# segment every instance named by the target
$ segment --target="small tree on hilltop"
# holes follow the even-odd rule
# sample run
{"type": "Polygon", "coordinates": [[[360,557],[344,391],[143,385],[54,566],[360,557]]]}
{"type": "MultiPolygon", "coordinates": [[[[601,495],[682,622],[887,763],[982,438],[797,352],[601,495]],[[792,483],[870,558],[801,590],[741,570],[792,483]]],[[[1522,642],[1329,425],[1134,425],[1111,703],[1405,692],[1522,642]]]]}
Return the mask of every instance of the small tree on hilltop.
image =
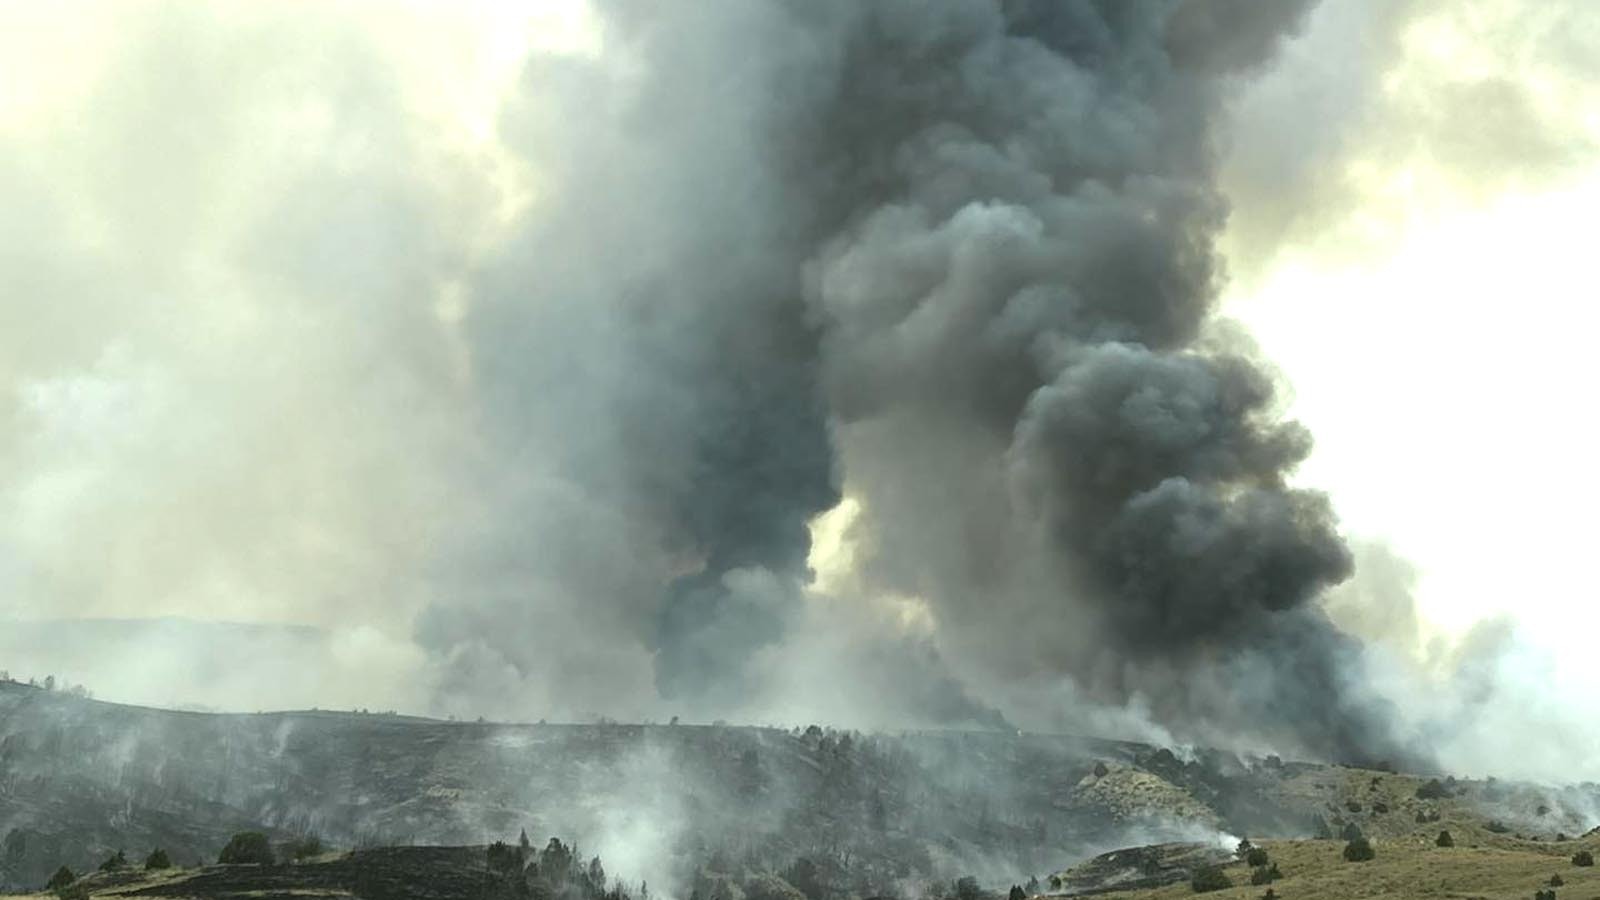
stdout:
{"type": "Polygon", "coordinates": [[[144,868],[148,871],[164,870],[172,867],[172,863],[167,853],[163,849],[155,848],[145,861],[144,868]]]}
{"type": "Polygon", "coordinates": [[[76,880],[76,876],[67,866],[63,865],[54,873],[46,885],[46,891],[58,891],[70,886],[76,880]]]}
{"type": "Polygon", "coordinates": [[[1266,849],[1258,847],[1252,847],[1245,855],[1247,865],[1254,867],[1258,867],[1267,865],[1269,861],[1269,855],[1266,849]]]}
{"type": "Polygon", "coordinates": [[[1008,894],[1008,900],[1026,900],[1027,895],[1021,886],[1013,885],[1008,894]]]}
{"type": "Polygon", "coordinates": [[[1364,837],[1359,837],[1350,841],[1343,850],[1343,857],[1346,861],[1355,862],[1369,861],[1375,858],[1375,851],[1368,839],[1364,837]]]}
{"type": "Polygon", "coordinates": [[[275,856],[267,836],[260,832],[241,832],[233,835],[219,855],[219,863],[225,865],[271,865],[275,863],[275,856]]]}
{"type": "Polygon", "coordinates": [[[104,872],[116,871],[128,867],[128,862],[124,851],[119,849],[116,853],[106,859],[99,867],[99,871],[104,872]]]}
{"type": "Polygon", "coordinates": [[[1572,858],[1572,864],[1581,867],[1591,867],[1595,865],[1593,852],[1586,849],[1575,853],[1572,858]]]}
{"type": "Polygon", "coordinates": [[[1439,834],[1435,842],[1437,847],[1454,847],[1454,842],[1453,838],[1448,830],[1442,830],[1439,834]]]}
{"type": "Polygon", "coordinates": [[[1191,880],[1191,888],[1196,893],[1203,893],[1227,889],[1233,886],[1231,880],[1219,866],[1205,866],[1196,871],[1191,880]]]}
{"type": "Polygon", "coordinates": [[[1345,825],[1341,832],[1341,838],[1348,842],[1357,840],[1364,837],[1363,833],[1359,826],[1352,822],[1345,825]]]}

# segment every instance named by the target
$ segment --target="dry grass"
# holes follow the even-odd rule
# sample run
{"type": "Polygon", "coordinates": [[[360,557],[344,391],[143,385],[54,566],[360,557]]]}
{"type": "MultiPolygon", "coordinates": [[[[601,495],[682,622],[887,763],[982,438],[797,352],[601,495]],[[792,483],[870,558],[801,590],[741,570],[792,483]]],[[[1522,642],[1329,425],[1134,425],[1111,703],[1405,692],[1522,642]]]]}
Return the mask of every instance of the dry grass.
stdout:
{"type": "MultiPolygon", "coordinates": [[[[1370,862],[1352,863],[1342,860],[1343,841],[1270,841],[1262,843],[1285,876],[1271,886],[1282,900],[1355,900],[1359,898],[1481,898],[1485,900],[1526,900],[1558,873],[1566,883],[1556,891],[1560,898],[1600,898],[1600,869],[1572,866],[1569,856],[1579,848],[1600,849],[1600,842],[1593,839],[1556,844],[1524,842],[1522,847],[1491,846],[1438,848],[1429,839],[1419,836],[1374,841],[1378,857],[1370,862]]],[[[1225,869],[1238,887],[1203,895],[1214,900],[1256,900],[1267,888],[1248,884],[1250,870],[1241,863],[1225,869]]],[[[1099,896],[1123,900],[1196,897],[1187,883],[1154,890],[1111,893],[1099,896]]]]}

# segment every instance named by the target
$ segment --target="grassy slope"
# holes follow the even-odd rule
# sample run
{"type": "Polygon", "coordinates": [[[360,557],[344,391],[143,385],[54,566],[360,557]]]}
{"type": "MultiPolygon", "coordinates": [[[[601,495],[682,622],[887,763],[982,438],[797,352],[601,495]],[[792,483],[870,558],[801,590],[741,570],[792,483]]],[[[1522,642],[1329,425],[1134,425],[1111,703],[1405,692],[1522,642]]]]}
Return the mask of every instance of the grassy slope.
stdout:
{"type": "MultiPolygon", "coordinates": [[[[1353,900],[1359,898],[1483,898],[1487,900],[1528,900],[1556,874],[1565,881],[1555,892],[1563,900],[1600,897],[1600,868],[1572,866],[1571,855],[1583,848],[1600,855],[1600,833],[1557,842],[1553,835],[1572,825],[1553,811],[1541,816],[1535,811],[1541,800],[1539,793],[1480,782],[1461,782],[1455,796],[1436,800],[1419,800],[1415,793],[1423,778],[1330,767],[1284,780],[1282,791],[1318,803],[1330,820],[1336,815],[1361,827],[1374,843],[1378,858],[1360,864],[1342,860],[1343,840],[1258,840],[1286,876],[1271,886],[1282,900],[1353,900]],[[1434,844],[1440,830],[1450,830],[1456,846],[1442,849],[1434,844]],[[1491,819],[1504,820],[1514,833],[1493,833],[1487,827],[1491,819]],[[1438,811],[1440,822],[1416,823],[1417,811],[1438,811]],[[1374,801],[1389,807],[1387,813],[1374,813],[1374,801]],[[1362,807],[1359,813],[1347,808],[1352,800],[1362,807]]],[[[1240,862],[1225,869],[1236,887],[1204,895],[1217,900],[1260,898],[1267,888],[1249,885],[1250,869],[1240,862]]],[[[1148,900],[1196,896],[1186,882],[1158,889],[1109,893],[1100,897],[1148,900]]]]}
{"type": "MultiPolygon", "coordinates": [[[[1591,839],[1560,844],[1529,844],[1524,848],[1480,847],[1437,848],[1428,840],[1404,838],[1374,841],[1378,858],[1361,864],[1343,861],[1341,841],[1263,842],[1285,877],[1272,886],[1283,900],[1353,900],[1359,898],[1482,898],[1486,900],[1526,900],[1558,873],[1566,883],[1556,892],[1560,898],[1600,898],[1600,869],[1574,867],[1569,854],[1582,845],[1600,851],[1600,842],[1591,839]]],[[[1266,888],[1248,885],[1249,869],[1241,863],[1226,870],[1237,887],[1203,895],[1218,900],[1238,900],[1261,897],[1266,888]]],[[[1100,897],[1147,900],[1196,896],[1186,883],[1153,890],[1104,894],[1100,897]]]]}
{"type": "MultiPolygon", "coordinates": [[[[73,884],[72,893],[84,898],[223,900],[360,897],[364,900],[489,900],[502,894],[494,888],[498,880],[485,869],[483,847],[399,847],[330,854],[292,864],[264,867],[251,865],[225,866],[218,865],[150,872],[134,869],[86,875],[73,884]]],[[[53,893],[14,895],[31,900],[59,900],[53,893]]]]}

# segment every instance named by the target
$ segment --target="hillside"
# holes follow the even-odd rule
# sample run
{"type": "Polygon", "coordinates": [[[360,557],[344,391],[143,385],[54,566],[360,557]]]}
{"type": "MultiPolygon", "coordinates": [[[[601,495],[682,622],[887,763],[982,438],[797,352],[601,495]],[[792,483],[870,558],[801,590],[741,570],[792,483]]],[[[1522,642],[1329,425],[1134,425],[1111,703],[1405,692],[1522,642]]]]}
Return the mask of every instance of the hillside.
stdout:
{"type": "MultiPolygon", "coordinates": [[[[317,896],[330,897],[359,895],[370,900],[408,900],[415,897],[436,900],[480,900],[488,895],[493,880],[483,863],[483,848],[384,848],[337,855],[330,858],[298,864],[274,866],[210,866],[152,872],[135,869],[82,876],[70,890],[77,897],[179,897],[221,900],[225,898],[317,896]]],[[[33,896],[54,897],[43,893],[33,896]]]]}
{"type": "MultiPolygon", "coordinates": [[[[1328,831],[1340,834],[1352,826],[1372,843],[1377,858],[1362,863],[1343,860],[1344,839],[1256,840],[1284,876],[1271,885],[1277,896],[1299,900],[1345,900],[1357,897],[1437,897],[1528,898],[1557,874],[1564,883],[1561,896],[1600,897],[1600,879],[1594,868],[1572,865],[1572,856],[1582,850],[1600,854],[1600,828],[1595,828],[1595,786],[1560,789],[1482,781],[1434,780],[1382,772],[1328,768],[1303,772],[1285,779],[1285,794],[1321,800],[1328,831]],[[1450,833],[1452,847],[1437,846],[1440,832],[1450,833]]],[[[1061,895],[1093,894],[1109,898],[1169,898],[1194,896],[1190,878],[1198,866],[1219,861],[1236,887],[1206,895],[1219,898],[1258,898],[1267,888],[1250,885],[1251,868],[1225,849],[1199,858],[1195,845],[1179,845],[1104,855],[1056,873],[1046,892],[1061,895]],[[1141,888],[1136,890],[1108,890],[1117,886],[1141,888]]]]}
{"type": "MultiPolygon", "coordinates": [[[[1570,857],[1581,847],[1600,853],[1600,841],[1592,837],[1558,844],[1525,842],[1459,844],[1452,848],[1435,847],[1431,837],[1374,840],[1376,858],[1366,862],[1346,862],[1342,857],[1343,841],[1313,840],[1262,842],[1284,876],[1270,887],[1283,900],[1352,900],[1356,898],[1480,898],[1484,900],[1525,900],[1550,887],[1552,876],[1559,876],[1558,898],[1600,898],[1600,875],[1595,868],[1574,866],[1570,857]]],[[[1257,900],[1268,888],[1250,885],[1250,869],[1242,862],[1234,862],[1224,868],[1235,887],[1202,895],[1219,900],[1257,900]]],[[[1103,900],[1171,900],[1197,896],[1187,879],[1161,888],[1098,893],[1103,900]]]]}
{"type": "Polygon", "coordinates": [[[1512,852],[1510,832],[1548,840],[1592,826],[1600,796],[1592,789],[1549,790],[1489,783],[1450,783],[1447,798],[1418,799],[1418,777],[1204,752],[1184,758],[1165,748],[1077,737],[1006,732],[847,735],[826,730],[674,725],[506,725],[318,711],[241,715],[175,712],[106,703],[0,682],[0,890],[36,890],[60,864],[86,872],[116,849],[165,848],[180,866],[211,862],[232,833],[255,828],[280,841],[313,832],[334,847],[479,845],[519,833],[568,835],[622,870],[660,885],[688,885],[711,861],[745,873],[813,868],[818,897],[906,896],[969,874],[987,886],[1019,883],[1117,848],[1176,841],[1230,848],[1237,835],[1283,839],[1335,832],[1353,822],[1381,841],[1418,838],[1449,826],[1482,846],[1512,852]],[[1486,831],[1491,818],[1506,822],[1506,836],[1486,831]]]}
{"type": "Polygon", "coordinates": [[[840,881],[882,883],[915,875],[973,872],[997,879],[1054,865],[1064,845],[1114,846],[1138,811],[1110,814],[1097,797],[1079,796],[1078,784],[1101,758],[1132,766],[1152,748],[1083,739],[1005,734],[848,735],[822,731],[696,726],[594,725],[497,725],[330,712],[218,715],[120,706],[14,685],[0,686],[0,887],[34,887],[63,863],[82,869],[119,847],[163,846],[185,864],[211,859],[232,832],[257,827],[280,839],[309,830],[340,846],[480,843],[525,829],[534,835],[567,834],[598,850],[624,846],[639,868],[674,869],[683,857],[719,849],[785,866],[803,854],[833,868],[840,881]]]}

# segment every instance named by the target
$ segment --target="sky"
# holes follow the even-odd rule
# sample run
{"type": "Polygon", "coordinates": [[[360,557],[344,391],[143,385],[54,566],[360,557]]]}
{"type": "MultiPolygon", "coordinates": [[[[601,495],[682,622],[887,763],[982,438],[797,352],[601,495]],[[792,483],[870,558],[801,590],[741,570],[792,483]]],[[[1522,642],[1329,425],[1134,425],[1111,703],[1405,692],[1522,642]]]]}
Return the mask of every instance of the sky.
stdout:
{"type": "MultiPolygon", "coordinates": [[[[111,699],[166,703],[415,707],[415,680],[434,663],[415,625],[452,581],[430,552],[495,516],[491,500],[461,486],[485,455],[470,316],[475,286],[553,192],[553,162],[531,149],[586,115],[547,104],[548,60],[594,58],[609,39],[579,3],[250,3],[0,3],[0,508],[0,620],[109,619],[119,635],[187,620],[315,627],[317,648],[285,650],[274,636],[241,638],[250,652],[305,656],[298,677],[245,685],[148,659],[137,641],[50,642],[12,625],[13,671],[57,671],[111,699]]],[[[1441,665],[1485,622],[1517,631],[1531,657],[1528,679],[1600,688],[1587,662],[1600,614],[1585,552],[1597,499],[1586,346],[1597,314],[1589,236],[1600,183],[1600,12],[1585,2],[1353,2],[1325,3],[1265,68],[1240,75],[1220,164],[1230,215],[1221,241],[1230,276],[1220,327],[1242,329],[1290,388],[1289,410],[1317,439],[1296,483],[1327,491],[1357,554],[1357,575],[1328,601],[1337,622],[1424,665],[1441,665]],[[1417,609],[1411,632],[1363,611],[1410,598],[1417,609]]],[[[812,561],[823,584],[848,582],[852,556],[845,527],[857,502],[847,481],[841,507],[815,521],[812,561]]],[[[643,655],[620,649],[596,663],[596,678],[645,679],[643,655]]],[[[878,612],[914,631],[934,628],[917,602],[886,597],[878,612]]]]}
{"type": "Polygon", "coordinates": [[[1280,113],[1308,131],[1288,140],[1323,148],[1291,162],[1301,147],[1273,142],[1237,148],[1231,164],[1235,185],[1250,181],[1250,171],[1316,166],[1286,198],[1256,197],[1247,185],[1235,190],[1236,215],[1229,252],[1241,277],[1230,290],[1230,311],[1249,329],[1294,387],[1294,412],[1317,436],[1317,448],[1300,476],[1331,491],[1347,529],[1357,538],[1381,542],[1416,569],[1415,597],[1428,624],[1456,633],[1489,616],[1510,616],[1576,667],[1583,659],[1583,634],[1600,625],[1600,608],[1585,570],[1586,521],[1600,490],[1587,470],[1596,446],[1596,429],[1581,412],[1587,390],[1585,346],[1596,322],[1594,278],[1586,273],[1586,237],[1600,185],[1600,95],[1593,77],[1600,19],[1582,4],[1423,3],[1362,52],[1339,46],[1362,28],[1363,4],[1321,10],[1310,31],[1288,48],[1281,68],[1248,91],[1240,109],[1241,135],[1263,132],[1280,113]],[[1365,75],[1351,73],[1350,61],[1377,65],[1365,75]]]}

